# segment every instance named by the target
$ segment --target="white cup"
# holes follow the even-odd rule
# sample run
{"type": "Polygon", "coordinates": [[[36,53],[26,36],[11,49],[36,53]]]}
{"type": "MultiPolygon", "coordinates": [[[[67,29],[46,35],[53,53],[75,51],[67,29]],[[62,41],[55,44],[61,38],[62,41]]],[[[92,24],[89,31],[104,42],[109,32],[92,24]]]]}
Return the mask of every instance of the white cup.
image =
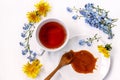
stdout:
{"type": "MultiPolygon", "coordinates": [[[[36,31],[36,38],[39,45],[41,46],[44,51],[54,52],[59,50],[63,48],[67,43],[69,38],[69,32],[65,24],[61,21],[57,19],[53,18],[48,18],[50,19],[46,19],[42,21],[41,21],[36,31]],[[59,47],[53,48],[49,48],[47,47],[43,44],[41,39],[39,38],[41,29],[46,26],[43,26],[47,24],[47,23],[51,23],[49,22],[54,22],[61,25],[63,28],[66,35],[64,41],[59,47]]],[[[59,38],[59,34],[57,37],[59,38]]],[[[44,37],[46,37],[45,35],[44,37]]],[[[49,31],[48,30],[48,32],[49,32],[49,31]]],[[[54,34],[53,33],[53,35],[54,35],[54,34]]]]}

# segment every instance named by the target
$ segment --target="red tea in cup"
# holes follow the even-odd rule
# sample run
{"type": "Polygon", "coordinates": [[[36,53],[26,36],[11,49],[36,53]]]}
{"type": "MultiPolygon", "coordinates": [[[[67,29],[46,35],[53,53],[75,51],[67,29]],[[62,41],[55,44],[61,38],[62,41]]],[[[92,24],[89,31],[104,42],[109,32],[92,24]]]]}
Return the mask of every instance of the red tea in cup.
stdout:
{"type": "Polygon", "coordinates": [[[42,25],[42,23],[37,27],[39,27],[37,33],[38,41],[42,47],[46,48],[50,50],[53,50],[61,48],[66,42],[68,37],[68,32],[62,22],[56,19],[49,19],[45,21],[44,20],[42,25]]]}

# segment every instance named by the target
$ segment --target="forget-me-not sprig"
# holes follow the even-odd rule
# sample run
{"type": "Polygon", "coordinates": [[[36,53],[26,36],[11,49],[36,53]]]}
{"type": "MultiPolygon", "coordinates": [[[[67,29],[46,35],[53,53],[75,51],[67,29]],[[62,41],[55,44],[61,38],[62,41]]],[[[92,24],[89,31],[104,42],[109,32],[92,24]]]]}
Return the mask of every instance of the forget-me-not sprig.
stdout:
{"type": "Polygon", "coordinates": [[[96,33],[93,37],[88,38],[79,40],[79,45],[83,46],[84,45],[86,44],[87,46],[91,46],[93,42],[93,41],[97,41],[98,42],[101,37],[98,37],[96,33]]]}
{"type": "MultiPolygon", "coordinates": [[[[69,13],[73,13],[71,12],[75,13],[73,12],[79,13],[80,9],[78,9],[74,7],[72,8],[68,7],[66,8],[69,13]]],[[[77,14],[76,14],[72,16],[72,19],[75,20],[79,19],[83,16],[81,16],[77,14]]]]}
{"type": "Polygon", "coordinates": [[[28,54],[28,58],[31,62],[32,61],[36,58],[37,53],[31,50],[30,43],[29,44],[30,38],[31,38],[35,28],[34,24],[30,23],[27,24],[26,22],[23,27],[23,33],[22,31],[21,36],[24,40],[24,41],[19,43],[21,47],[22,46],[23,47],[22,54],[23,55],[24,55],[28,54]]]}
{"type": "Polygon", "coordinates": [[[85,4],[84,8],[80,9],[82,8],[76,9],[75,6],[72,10],[72,8],[67,8],[69,9],[68,12],[73,12],[73,11],[77,13],[73,16],[72,15],[72,19],[77,20],[79,16],[82,17],[86,18],[85,19],[85,22],[91,26],[97,28],[102,31],[106,34],[108,35],[108,39],[112,39],[114,35],[112,32],[112,28],[116,25],[112,24],[117,21],[117,19],[113,19],[108,17],[108,11],[105,10],[100,8],[99,6],[94,6],[94,4],[92,3],[87,3],[89,4],[85,4]],[[78,13],[79,11],[79,15],[78,13]],[[80,16],[81,15],[83,16],[80,16]]]}
{"type": "Polygon", "coordinates": [[[83,45],[87,44],[87,46],[91,46],[92,44],[92,43],[84,39],[83,39],[79,41],[79,45],[83,46],[83,45]]]}

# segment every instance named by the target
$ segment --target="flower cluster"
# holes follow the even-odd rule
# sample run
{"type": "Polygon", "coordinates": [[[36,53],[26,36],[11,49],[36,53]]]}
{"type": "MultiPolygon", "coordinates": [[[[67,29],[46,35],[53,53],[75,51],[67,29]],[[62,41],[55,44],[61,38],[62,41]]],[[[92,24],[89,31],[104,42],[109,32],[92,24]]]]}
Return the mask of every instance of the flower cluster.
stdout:
{"type": "MultiPolygon", "coordinates": [[[[113,24],[113,23],[117,21],[117,19],[113,19],[108,17],[108,11],[105,10],[100,8],[98,5],[97,7],[95,6],[93,5],[95,4],[89,3],[88,4],[87,3],[83,9],[77,9],[74,7],[73,9],[68,7],[67,6],[67,11],[70,12],[76,11],[74,12],[81,14],[84,18],[85,16],[85,22],[91,26],[97,28],[102,31],[106,34],[108,35],[108,39],[112,39],[114,35],[112,32],[112,27],[116,26],[113,24]]],[[[82,17],[78,15],[75,15],[72,17],[75,21],[77,18],[81,18],[82,17]]]]}
{"type": "Polygon", "coordinates": [[[35,10],[27,13],[28,22],[30,23],[25,23],[23,27],[23,32],[21,33],[21,37],[25,40],[23,41],[22,41],[18,44],[21,44],[19,45],[23,47],[22,54],[23,55],[27,55],[27,59],[28,58],[30,62],[28,62],[28,63],[24,65],[23,70],[23,71],[28,77],[32,78],[36,78],[38,75],[40,71],[40,69],[42,65],[38,59],[36,59],[37,53],[35,51],[31,50],[30,44],[30,40],[32,37],[32,35],[35,29],[35,23],[39,22],[42,18],[43,17],[45,17],[50,10],[51,7],[50,7],[49,3],[44,1],[45,0],[41,0],[39,3],[35,4],[35,8],[36,8],[35,10]]]}
{"type": "Polygon", "coordinates": [[[28,53],[27,57],[28,56],[27,58],[31,61],[34,61],[32,60],[36,59],[37,53],[35,51],[31,50],[30,43],[30,38],[32,38],[32,35],[34,31],[35,27],[35,23],[39,22],[43,16],[45,17],[50,10],[51,7],[50,7],[49,3],[44,1],[45,0],[41,0],[39,3],[35,4],[36,9],[33,11],[27,13],[28,22],[30,23],[25,23],[23,27],[23,32],[21,33],[21,37],[25,40],[23,41],[22,41],[18,44],[21,44],[19,45],[23,47],[22,54],[25,55],[28,53]]]}
{"type": "Polygon", "coordinates": [[[35,10],[27,13],[27,17],[29,22],[31,23],[35,23],[40,21],[42,16],[46,16],[47,14],[47,12],[49,12],[51,8],[48,2],[46,2],[43,0],[41,0],[39,3],[35,4],[35,8],[37,8],[35,10]]]}
{"type": "Polygon", "coordinates": [[[42,66],[42,65],[38,59],[35,59],[34,61],[30,63],[28,61],[28,63],[24,65],[23,70],[23,71],[28,77],[32,78],[36,78],[38,75],[42,66]]]}
{"type": "Polygon", "coordinates": [[[101,45],[98,45],[98,51],[104,55],[104,57],[109,58],[110,56],[109,50],[110,52],[112,48],[110,44],[106,44],[105,46],[101,45]]]}
{"type": "Polygon", "coordinates": [[[93,41],[97,41],[98,42],[100,38],[99,36],[98,38],[96,33],[92,38],[88,38],[85,40],[86,39],[82,39],[79,41],[79,45],[83,46],[83,45],[87,44],[87,46],[91,46],[93,42],[93,41]]]}

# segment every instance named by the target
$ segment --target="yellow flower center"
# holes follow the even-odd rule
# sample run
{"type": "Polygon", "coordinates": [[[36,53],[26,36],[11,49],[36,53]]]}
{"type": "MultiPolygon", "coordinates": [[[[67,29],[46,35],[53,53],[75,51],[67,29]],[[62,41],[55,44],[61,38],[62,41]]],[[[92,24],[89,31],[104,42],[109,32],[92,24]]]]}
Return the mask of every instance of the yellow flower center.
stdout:
{"type": "Polygon", "coordinates": [[[104,55],[104,57],[109,58],[110,56],[109,52],[106,48],[101,45],[98,46],[98,51],[104,55]]]}
{"type": "Polygon", "coordinates": [[[23,71],[28,77],[35,78],[37,77],[40,71],[40,69],[42,65],[41,63],[40,65],[40,61],[37,59],[35,60],[31,63],[28,62],[25,66],[24,64],[23,71]]]}

